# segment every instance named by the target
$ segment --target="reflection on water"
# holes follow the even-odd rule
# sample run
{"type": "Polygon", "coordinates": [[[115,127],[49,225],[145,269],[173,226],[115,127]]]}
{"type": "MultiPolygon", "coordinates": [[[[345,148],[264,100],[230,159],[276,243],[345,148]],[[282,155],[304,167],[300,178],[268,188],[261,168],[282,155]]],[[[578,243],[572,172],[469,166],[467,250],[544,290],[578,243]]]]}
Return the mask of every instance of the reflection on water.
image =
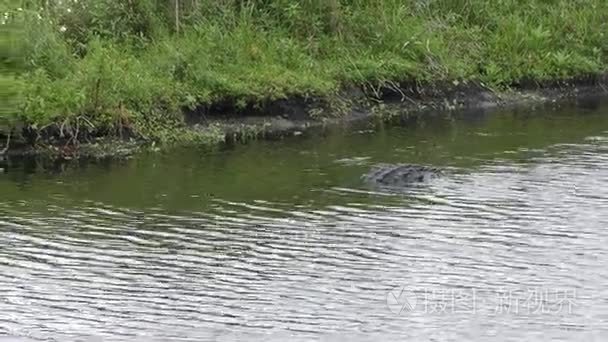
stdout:
{"type": "Polygon", "coordinates": [[[608,108],[574,108],[557,111],[483,114],[461,118],[437,116],[372,133],[364,126],[280,142],[261,142],[215,152],[179,151],[165,155],[143,155],[125,162],[68,166],[64,173],[28,172],[26,163],[13,163],[0,178],[0,335],[11,336],[8,340],[107,341],[296,340],[362,341],[390,340],[567,341],[604,341],[608,335],[608,108]],[[399,192],[385,192],[364,186],[359,176],[379,162],[431,164],[450,170],[440,179],[399,192]]]}

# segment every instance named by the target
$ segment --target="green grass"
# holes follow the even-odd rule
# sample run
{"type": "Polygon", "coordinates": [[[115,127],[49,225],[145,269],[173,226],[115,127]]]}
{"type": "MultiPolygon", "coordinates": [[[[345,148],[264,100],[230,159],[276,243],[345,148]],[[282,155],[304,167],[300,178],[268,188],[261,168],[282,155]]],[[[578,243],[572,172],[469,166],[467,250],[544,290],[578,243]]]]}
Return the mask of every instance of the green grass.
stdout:
{"type": "Polygon", "coordinates": [[[507,86],[522,80],[550,80],[606,72],[608,64],[608,2],[603,0],[328,0],[170,0],[143,0],[131,2],[115,0],[81,0],[76,3],[67,0],[45,8],[47,1],[11,0],[0,7],[2,13],[0,47],[0,136],[11,132],[18,138],[23,131],[41,131],[52,127],[68,135],[81,127],[111,136],[126,127],[154,138],[162,135],[163,127],[173,128],[181,126],[181,110],[229,100],[238,106],[297,95],[331,97],[344,87],[351,85],[378,85],[394,81],[478,80],[497,86],[507,86]],[[176,29],[175,1],[180,5],[176,29]]]}

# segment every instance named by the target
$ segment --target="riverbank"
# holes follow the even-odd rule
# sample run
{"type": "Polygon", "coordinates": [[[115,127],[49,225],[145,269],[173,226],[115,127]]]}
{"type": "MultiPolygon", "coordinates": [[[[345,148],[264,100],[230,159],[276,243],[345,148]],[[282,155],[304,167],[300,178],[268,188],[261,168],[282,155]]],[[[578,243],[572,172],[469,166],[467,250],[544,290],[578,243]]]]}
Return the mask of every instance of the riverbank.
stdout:
{"type": "Polygon", "coordinates": [[[590,0],[585,7],[567,1],[550,4],[543,1],[491,3],[479,0],[455,1],[289,1],[205,1],[174,0],[168,9],[166,1],[69,1],[38,7],[28,2],[16,0],[3,7],[6,39],[0,40],[4,52],[0,77],[2,104],[0,111],[0,141],[10,141],[8,153],[52,153],[72,159],[103,146],[104,155],[120,142],[136,145],[213,144],[235,135],[241,139],[300,131],[307,127],[351,120],[386,111],[386,104],[398,103],[402,110],[414,112],[432,108],[443,110],[467,106],[503,105],[512,102],[526,102],[531,95],[556,92],[547,99],[563,97],[557,94],[582,87],[601,88],[608,65],[608,4],[601,0],[590,0]]]}
{"type": "Polygon", "coordinates": [[[516,107],[532,107],[549,104],[554,105],[592,97],[603,97],[608,95],[608,74],[542,82],[521,83],[517,87],[498,92],[479,82],[457,81],[425,84],[407,83],[395,83],[390,87],[381,87],[371,94],[361,89],[353,88],[343,91],[335,102],[340,104],[338,109],[331,107],[326,99],[311,99],[307,101],[297,98],[272,102],[261,108],[247,112],[229,116],[221,112],[204,113],[196,112],[189,112],[186,117],[191,129],[201,131],[211,128],[221,131],[225,140],[244,141],[261,137],[271,138],[305,134],[307,130],[364,121],[377,122],[392,121],[430,113],[446,113],[454,111],[488,111],[516,107]],[[323,111],[336,111],[337,115],[323,114],[323,111]]]}
{"type": "MultiPolygon", "coordinates": [[[[353,88],[344,91],[334,99],[317,98],[305,99],[298,97],[268,102],[256,108],[247,108],[236,111],[227,105],[184,112],[184,126],[171,128],[170,133],[190,137],[181,145],[214,145],[227,142],[244,142],[257,139],[274,139],[302,135],[311,130],[362,122],[379,123],[433,113],[447,113],[457,111],[488,111],[517,107],[521,108],[548,105],[552,106],[593,97],[604,97],[608,95],[608,74],[555,81],[522,83],[517,87],[497,93],[480,82],[457,81],[428,84],[403,83],[377,89],[372,95],[363,89],[353,88]],[[335,111],[336,116],[322,111],[335,111]]],[[[45,141],[37,146],[15,146],[4,151],[7,156],[41,155],[55,159],[126,157],[140,150],[160,150],[154,140],[147,140],[133,135],[127,138],[101,137],[76,145],[54,140],[45,141]]]]}

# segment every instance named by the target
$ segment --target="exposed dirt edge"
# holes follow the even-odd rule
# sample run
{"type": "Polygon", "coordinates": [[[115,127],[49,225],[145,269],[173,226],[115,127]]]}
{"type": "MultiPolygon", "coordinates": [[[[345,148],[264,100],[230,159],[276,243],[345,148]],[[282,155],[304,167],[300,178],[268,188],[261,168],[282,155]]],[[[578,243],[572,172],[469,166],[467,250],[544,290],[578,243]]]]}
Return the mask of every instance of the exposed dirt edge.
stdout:
{"type": "MultiPolygon", "coordinates": [[[[209,106],[204,106],[184,112],[185,130],[202,134],[213,129],[215,133],[219,129],[228,141],[243,141],[251,139],[281,137],[301,134],[311,128],[388,117],[401,113],[420,114],[430,111],[440,111],[501,108],[515,106],[525,106],[595,95],[608,94],[608,73],[567,79],[538,82],[529,80],[523,80],[513,84],[505,91],[495,92],[480,82],[468,81],[410,82],[389,83],[376,87],[372,85],[348,88],[331,98],[294,96],[286,99],[247,104],[240,108],[236,106],[236,102],[228,99],[209,106]]],[[[81,157],[122,157],[133,153],[149,142],[131,138],[127,140],[109,137],[87,138],[87,142],[70,145],[53,138],[45,139],[35,147],[24,145],[6,148],[4,144],[5,137],[0,136],[0,156],[44,155],[61,159],[71,159],[81,157]]]]}
{"type": "Polygon", "coordinates": [[[405,82],[388,84],[375,88],[370,86],[345,89],[330,102],[329,99],[296,97],[272,102],[255,107],[248,106],[240,110],[233,107],[227,107],[205,108],[187,113],[187,121],[194,130],[203,130],[209,127],[219,127],[226,135],[227,140],[242,141],[260,137],[265,138],[281,137],[295,134],[298,135],[312,128],[369,120],[373,118],[387,119],[400,114],[416,115],[434,111],[504,108],[536,105],[561,101],[583,97],[608,95],[608,74],[583,76],[576,78],[541,82],[533,81],[523,81],[513,84],[504,91],[496,92],[480,82],[450,81],[429,83],[417,82],[405,82]],[[338,115],[331,115],[332,111],[337,111],[338,115]]]}

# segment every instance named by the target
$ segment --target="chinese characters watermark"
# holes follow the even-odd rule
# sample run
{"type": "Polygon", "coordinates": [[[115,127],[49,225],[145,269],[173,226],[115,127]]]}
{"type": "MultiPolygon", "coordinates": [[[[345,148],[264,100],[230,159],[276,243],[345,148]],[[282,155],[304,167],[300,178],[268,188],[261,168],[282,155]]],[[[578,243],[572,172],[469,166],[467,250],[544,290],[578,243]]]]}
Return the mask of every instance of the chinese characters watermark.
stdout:
{"type": "Polygon", "coordinates": [[[409,312],[416,312],[428,314],[475,314],[481,312],[496,315],[506,314],[521,315],[550,314],[571,314],[576,305],[577,295],[576,290],[559,288],[553,289],[545,288],[503,289],[492,291],[482,291],[475,289],[410,289],[404,286],[399,286],[388,292],[386,299],[388,309],[394,314],[403,315],[409,312]]]}

